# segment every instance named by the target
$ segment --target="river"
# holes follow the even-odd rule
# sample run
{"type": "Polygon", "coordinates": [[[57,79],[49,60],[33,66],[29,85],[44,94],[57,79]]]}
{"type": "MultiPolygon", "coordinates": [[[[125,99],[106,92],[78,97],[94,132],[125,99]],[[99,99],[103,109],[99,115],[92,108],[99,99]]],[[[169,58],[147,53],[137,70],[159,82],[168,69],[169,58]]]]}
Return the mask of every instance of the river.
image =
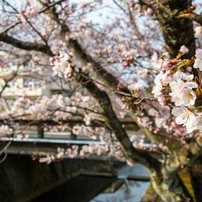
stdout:
{"type": "Polygon", "coordinates": [[[117,178],[98,177],[86,176],[79,176],[71,179],[38,197],[29,202],[42,202],[46,201],[51,202],[139,202],[144,192],[147,188],[150,182],[148,181],[127,180],[127,177],[132,175],[135,176],[149,176],[145,168],[141,164],[135,163],[133,167],[126,165],[116,170],[117,174],[117,178]]]}

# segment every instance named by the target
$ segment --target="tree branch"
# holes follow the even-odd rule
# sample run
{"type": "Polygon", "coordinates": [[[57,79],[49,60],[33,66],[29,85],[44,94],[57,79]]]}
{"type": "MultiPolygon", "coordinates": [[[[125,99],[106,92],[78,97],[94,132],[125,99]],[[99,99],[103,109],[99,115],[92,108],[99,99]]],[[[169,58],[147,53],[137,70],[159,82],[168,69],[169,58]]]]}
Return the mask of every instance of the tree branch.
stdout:
{"type": "Polygon", "coordinates": [[[12,81],[17,75],[18,74],[14,74],[13,77],[7,80],[6,81],[1,91],[0,92],[0,98],[2,94],[10,81],[12,81]]]}
{"type": "Polygon", "coordinates": [[[158,161],[150,155],[147,151],[143,150],[139,150],[134,148],[129,138],[116,115],[112,107],[111,102],[106,92],[105,91],[101,91],[93,82],[85,78],[82,74],[77,75],[76,78],[77,82],[80,82],[83,86],[84,87],[88,89],[88,90],[94,98],[98,101],[100,105],[103,110],[104,114],[106,117],[106,121],[109,126],[116,136],[121,145],[125,155],[134,160],[144,165],[146,168],[155,170],[159,168],[160,166],[160,162],[158,161]]]}
{"type": "Polygon", "coordinates": [[[151,8],[154,12],[156,15],[158,8],[157,10],[157,6],[153,3],[151,3],[146,0],[139,0],[140,5],[145,5],[149,8],[151,8]]]}
{"type": "MultiPolygon", "coordinates": [[[[53,7],[58,4],[62,3],[62,2],[66,0],[61,0],[57,2],[56,2],[46,5],[45,6],[45,7],[41,9],[38,13],[38,14],[43,13],[49,9],[49,8],[53,7]]],[[[0,34],[6,33],[11,29],[15,27],[17,25],[23,22],[20,20],[18,20],[18,21],[14,23],[0,32],[0,34]]],[[[3,1],[5,2],[12,8],[14,9],[17,14],[19,12],[12,6],[8,3],[9,2],[3,1]]],[[[28,19],[27,17],[26,19],[28,19]]]]}
{"type": "Polygon", "coordinates": [[[177,17],[180,18],[185,18],[189,19],[193,21],[195,21],[201,24],[202,26],[202,15],[199,15],[195,13],[184,13],[186,14],[182,14],[177,17]]]}
{"type": "Polygon", "coordinates": [[[176,57],[181,46],[184,45],[189,49],[189,53],[185,54],[184,57],[187,58],[191,58],[195,53],[195,43],[193,27],[192,21],[188,19],[182,18],[176,18],[182,13],[188,10],[191,6],[191,1],[178,0],[173,3],[173,1],[169,0],[168,1],[162,0],[158,0],[158,8],[156,12],[155,13],[158,21],[159,21],[161,29],[165,42],[166,46],[166,50],[167,50],[171,58],[175,58],[176,57]]]}
{"type": "MultiPolygon", "coordinates": [[[[75,55],[75,56],[80,63],[84,66],[85,66],[89,63],[93,64],[92,65],[94,75],[101,81],[112,89],[117,89],[119,82],[114,76],[107,71],[97,62],[89,55],[84,51],[80,45],[77,40],[73,39],[66,40],[65,38],[65,34],[69,31],[69,28],[65,25],[60,25],[62,26],[61,35],[62,38],[66,43],[68,47],[75,55]]],[[[0,41],[2,41],[11,44],[16,47],[26,50],[34,50],[42,52],[50,56],[51,56],[55,55],[51,52],[50,47],[49,47],[42,44],[33,43],[20,41],[11,37],[4,33],[5,34],[0,34],[0,41]]],[[[158,144],[158,143],[162,143],[172,149],[174,148],[177,149],[181,144],[180,140],[171,139],[171,141],[167,143],[166,140],[168,137],[163,135],[155,134],[151,133],[147,128],[143,127],[138,123],[135,115],[136,111],[134,108],[131,113],[134,119],[134,120],[143,132],[147,135],[150,140],[158,144]]],[[[49,10],[47,14],[51,19],[56,21],[59,25],[60,23],[57,15],[53,10],[49,10]]],[[[120,88],[119,87],[119,91],[129,95],[131,94],[129,89],[124,86],[120,88]]],[[[119,92],[114,93],[120,98],[122,98],[122,96],[119,92]]],[[[126,102],[125,104],[127,105],[132,104],[126,102]]],[[[46,9],[43,10],[46,11],[46,9]]]]}
{"type": "Polygon", "coordinates": [[[9,36],[5,33],[1,34],[0,35],[0,41],[4,42],[8,44],[10,44],[18,48],[26,50],[33,50],[42,52],[50,56],[53,56],[54,55],[51,50],[50,47],[42,44],[28,42],[24,42],[9,36]]]}
{"type": "MultiPolygon", "coordinates": [[[[88,80],[93,81],[93,82],[103,86],[104,87],[114,92],[118,95],[119,94],[122,96],[124,96],[133,98],[140,99],[139,103],[138,101],[138,104],[144,100],[157,101],[157,99],[155,98],[144,97],[140,97],[135,95],[133,95],[130,93],[126,93],[122,91],[112,88],[111,87],[104,84],[100,82],[88,77],[84,75],[82,76],[88,79],[88,80]]],[[[78,74],[80,74],[79,72],[78,74]]]]}
{"type": "Polygon", "coordinates": [[[15,27],[17,25],[21,23],[21,20],[18,20],[18,21],[9,26],[0,32],[0,35],[4,33],[6,33],[11,29],[15,27]]]}
{"type": "Polygon", "coordinates": [[[163,168],[162,172],[165,174],[171,175],[191,164],[202,152],[202,142],[201,138],[199,141],[197,138],[193,138],[190,143],[185,143],[187,144],[183,145],[181,149],[180,149],[174,154],[170,156],[167,159],[163,168]]]}
{"type": "MultiPolygon", "coordinates": [[[[62,27],[61,32],[61,37],[66,44],[70,51],[73,52],[76,58],[83,66],[87,66],[89,62],[91,65],[93,70],[92,74],[98,79],[106,85],[110,87],[112,89],[118,89],[119,82],[118,79],[111,74],[107,71],[97,62],[89,55],[83,50],[81,46],[76,39],[71,39],[71,38],[67,40],[65,37],[66,34],[69,30],[69,28],[65,25],[60,24],[56,14],[52,11],[48,16],[53,20],[57,22],[62,27]]],[[[172,138],[171,141],[167,142],[166,139],[168,139],[168,136],[160,135],[157,133],[155,134],[151,132],[146,128],[140,125],[137,120],[137,117],[135,116],[136,110],[134,107],[130,112],[135,121],[138,126],[145,134],[150,140],[158,144],[162,143],[167,146],[170,151],[179,149],[182,143],[178,140],[172,138]]],[[[130,90],[125,86],[123,86],[119,88],[119,92],[123,92],[127,94],[131,94],[130,90]]],[[[122,96],[120,93],[119,93],[115,92],[115,93],[121,100],[122,96]]],[[[125,103],[126,105],[130,105],[132,103],[126,102],[125,103]]]]}

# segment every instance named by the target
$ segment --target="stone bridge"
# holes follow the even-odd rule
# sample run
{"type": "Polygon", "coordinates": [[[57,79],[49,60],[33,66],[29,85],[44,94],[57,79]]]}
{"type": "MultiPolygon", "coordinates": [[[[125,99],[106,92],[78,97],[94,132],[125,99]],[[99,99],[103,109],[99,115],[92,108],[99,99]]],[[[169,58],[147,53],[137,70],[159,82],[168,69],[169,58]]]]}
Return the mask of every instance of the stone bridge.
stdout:
{"type": "MultiPolygon", "coordinates": [[[[108,176],[110,180],[104,181],[100,180],[97,185],[90,183],[87,186],[91,187],[91,191],[84,197],[83,201],[89,201],[94,196],[110,185],[116,178],[113,168],[115,167],[124,165],[125,157],[119,160],[110,158],[110,159],[106,156],[99,156],[101,157],[92,156],[88,159],[64,159],[57,162],[53,162],[49,164],[43,163],[44,164],[32,160],[31,155],[39,156],[53,155],[57,153],[57,148],[68,148],[74,145],[82,146],[90,143],[91,141],[87,138],[83,136],[74,138],[76,137],[69,132],[63,133],[50,133],[45,132],[41,129],[41,125],[39,125],[37,130],[28,132],[31,136],[27,139],[9,138],[3,137],[0,142],[0,151],[5,151],[0,153],[0,177],[1,181],[0,188],[0,202],[21,202],[30,201],[34,198],[68,180],[71,180],[77,176],[86,173],[97,173],[96,175],[104,176],[104,177],[108,176]]],[[[133,122],[125,120],[124,124],[128,123],[128,133],[131,134],[137,133],[137,127],[133,125],[133,122]]],[[[95,141],[95,144],[104,144],[99,141],[95,141]]]]}

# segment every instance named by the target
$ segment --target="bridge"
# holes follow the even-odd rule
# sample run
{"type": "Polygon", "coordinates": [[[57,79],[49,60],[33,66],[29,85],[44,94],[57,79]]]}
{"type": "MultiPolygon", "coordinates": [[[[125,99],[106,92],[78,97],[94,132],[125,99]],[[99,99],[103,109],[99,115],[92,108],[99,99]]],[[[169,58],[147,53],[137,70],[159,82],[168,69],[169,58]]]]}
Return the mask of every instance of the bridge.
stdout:
{"type": "MultiPolygon", "coordinates": [[[[80,135],[75,135],[70,130],[63,132],[48,132],[44,130],[42,126],[45,124],[49,124],[53,126],[59,124],[51,120],[45,120],[40,122],[31,120],[16,120],[22,126],[30,125],[28,126],[32,129],[25,129],[24,132],[28,134],[30,138],[16,138],[2,137],[0,143],[0,150],[5,149],[8,154],[29,155],[44,156],[57,154],[57,149],[58,147],[66,149],[71,147],[73,145],[77,145],[80,147],[84,145],[88,145],[92,142],[91,138],[84,134],[80,135]]],[[[120,121],[129,136],[132,135],[142,136],[142,133],[138,129],[136,124],[132,118],[123,118],[125,119],[120,119],[120,121]]],[[[76,120],[72,119],[64,121],[64,123],[68,123],[71,127],[78,123],[82,124],[84,122],[81,120],[76,120]]],[[[95,139],[94,144],[101,145],[105,145],[106,143],[101,142],[95,139]]],[[[125,161],[125,157],[121,160],[125,161]]],[[[102,157],[97,157],[98,160],[102,157]]],[[[106,156],[101,158],[106,159],[106,156]]],[[[96,123],[93,123],[95,127],[96,123]]],[[[101,121],[104,122],[104,120],[101,121]]],[[[93,157],[95,159],[97,158],[93,157]]]]}
{"type": "MultiPolygon", "coordinates": [[[[39,156],[55,155],[58,153],[56,149],[61,148],[67,149],[72,147],[70,146],[76,145],[80,147],[80,148],[84,145],[90,145],[92,142],[92,140],[74,140],[60,139],[40,138],[28,138],[24,139],[14,138],[2,137],[0,145],[0,150],[4,149],[8,154],[27,155],[34,156],[39,156]]],[[[123,163],[126,159],[124,156],[117,159],[112,157],[109,158],[107,154],[103,154],[99,156],[98,155],[94,155],[90,154],[88,158],[96,160],[110,160],[123,161],[123,163]]],[[[93,141],[94,146],[95,145],[108,145],[108,143],[106,143],[99,141],[93,141]]],[[[144,143],[145,148],[150,146],[150,144],[148,143],[144,143]]],[[[65,155],[61,157],[63,158],[67,158],[69,157],[65,155]]],[[[83,158],[78,156],[77,156],[77,158],[83,158]]]]}
{"type": "MultiPolygon", "coordinates": [[[[29,134],[29,138],[25,139],[4,137],[1,138],[0,147],[1,152],[0,161],[0,176],[1,180],[0,191],[0,202],[14,202],[28,201],[42,194],[56,186],[66,181],[81,175],[96,176],[100,176],[110,178],[112,182],[117,177],[113,170],[115,166],[123,166],[125,161],[125,157],[118,159],[110,158],[106,155],[97,156],[92,155],[87,159],[80,158],[70,159],[63,156],[64,160],[48,164],[44,163],[42,164],[37,161],[33,161],[30,156],[42,156],[53,155],[57,153],[57,149],[58,147],[66,149],[71,147],[73,145],[77,145],[80,147],[83,145],[89,145],[92,140],[88,137],[84,135],[75,136],[71,131],[61,132],[49,132],[43,131],[36,124],[31,126],[36,128],[33,130],[24,131],[29,134]]],[[[142,135],[132,123],[125,124],[125,127],[129,135],[137,134],[138,135],[142,135]]],[[[105,182],[99,183],[93,188],[97,188],[93,192],[95,195],[99,193],[98,190],[108,186],[105,182]]],[[[142,180],[149,180],[149,178],[142,178],[140,179],[136,176],[129,176],[131,180],[137,179],[142,180]]],[[[102,145],[107,144],[97,140],[94,144],[102,145]]]]}

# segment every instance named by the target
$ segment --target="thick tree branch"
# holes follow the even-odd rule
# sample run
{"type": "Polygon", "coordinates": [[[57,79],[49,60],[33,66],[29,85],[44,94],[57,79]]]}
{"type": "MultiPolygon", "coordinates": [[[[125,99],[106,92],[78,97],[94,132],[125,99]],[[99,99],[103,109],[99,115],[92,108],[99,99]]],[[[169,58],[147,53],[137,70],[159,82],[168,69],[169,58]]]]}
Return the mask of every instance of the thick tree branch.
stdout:
{"type": "Polygon", "coordinates": [[[195,13],[184,13],[186,14],[182,14],[177,17],[180,18],[186,18],[190,20],[195,21],[201,24],[202,26],[202,15],[199,15],[195,13]]]}
{"type": "Polygon", "coordinates": [[[119,98],[121,96],[131,97],[132,98],[140,99],[140,102],[139,100],[138,104],[142,102],[143,100],[147,100],[154,101],[158,102],[156,98],[142,97],[138,97],[140,96],[133,95],[130,93],[126,93],[122,91],[114,89],[115,88],[111,88],[111,87],[104,84],[94,79],[90,78],[86,77],[88,76],[83,75],[83,76],[91,81],[93,81],[93,82],[103,86],[104,87],[116,93],[117,95],[120,94],[119,98]]]}
{"type": "Polygon", "coordinates": [[[201,155],[202,151],[202,140],[199,140],[195,138],[192,139],[190,143],[188,143],[182,146],[182,148],[180,149],[174,154],[168,157],[168,158],[165,163],[165,165],[162,171],[165,175],[171,175],[191,164],[193,161],[201,155]]]}
{"type": "Polygon", "coordinates": [[[173,2],[174,1],[160,0],[158,2],[158,8],[155,12],[155,13],[160,24],[161,29],[162,31],[166,46],[166,48],[172,59],[176,57],[181,46],[184,45],[189,49],[189,53],[184,56],[186,58],[191,58],[195,53],[195,43],[193,27],[192,21],[190,19],[180,18],[176,17],[186,10],[188,10],[191,6],[191,1],[188,1],[180,0],[173,2]]]}
{"type": "Polygon", "coordinates": [[[127,156],[135,161],[140,163],[144,165],[147,168],[154,171],[159,169],[160,167],[160,162],[158,161],[150,155],[147,151],[143,150],[139,150],[134,148],[126,132],[122,126],[114,111],[112,107],[111,102],[106,92],[105,91],[101,91],[93,82],[87,79],[81,74],[80,74],[76,76],[76,78],[77,82],[81,83],[84,87],[88,89],[88,90],[91,94],[99,103],[101,107],[106,118],[107,123],[116,136],[121,145],[123,150],[126,155],[127,156]]]}
{"type": "MultiPolygon", "coordinates": [[[[68,33],[69,29],[66,25],[60,24],[56,14],[52,11],[52,13],[49,12],[49,17],[53,20],[54,20],[62,27],[61,34],[62,39],[66,42],[67,46],[71,52],[73,52],[76,58],[83,66],[87,66],[89,62],[90,63],[92,67],[93,71],[93,75],[107,86],[108,86],[113,89],[118,89],[119,82],[118,79],[111,74],[107,71],[97,62],[89,55],[83,50],[81,46],[76,39],[66,39],[65,36],[68,33]]],[[[171,139],[171,141],[167,142],[166,139],[168,139],[168,135],[155,134],[151,132],[146,128],[140,125],[137,120],[137,117],[135,116],[136,110],[134,107],[132,111],[130,111],[130,112],[136,123],[139,127],[147,136],[150,140],[157,144],[162,143],[167,146],[169,151],[176,150],[181,146],[181,141],[175,139],[171,139]]],[[[123,87],[119,87],[119,92],[123,92],[127,94],[131,94],[130,90],[125,86],[121,86],[123,87]]],[[[120,93],[119,93],[115,92],[115,93],[121,100],[122,96],[120,93]]],[[[126,106],[132,103],[129,103],[125,102],[126,106]]]]}
{"type": "Polygon", "coordinates": [[[15,74],[12,76],[13,77],[5,81],[5,83],[1,91],[0,92],[0,96],[1,98],[2,94],[6,88],[7,86],[8,88],[8,83],[14,79],[17,75],[18,74],[15,74]]]}
{"type": "MultiPolygon", "coordinates": [[[[64,41],[66,41],[68,47],[75,55],[77,59],[83,66],[87,66],[88,63],[91,63],[93,70],[94,74],[97,78],[108,86],[113,89],[117,89],[119,82],[114,76],[104,69],[102,67],[98,62],[94,61],[92,57],[87,54],[82,48],[78,42],[77,40],[72,39],[66,40],[64,35],[69,29],[62,25],[62,29],[61,34],[63,38],[64,41]]],[[[13,38],[9,36],[4,33],[5,34],[0,34],[0,41],[2,41],[11,44],[16,47],[26,50],[34,50],[42,52],[50,56],[53,56],[53,54],[48,46],[42,45],[44,44],[39,44],[27,42],[23,42],[13,38]]],[[[173,150],[178,149],[181,144],[182,143],[178,140],[172,139],[167,144],[166,139],[168,139],[168,135],[154,134],[150,132],[147,128],[143,127],[136,121],[136,117],[135,116],[136,111],[134,108],[132,112],[131,112],[133,117],[137,124],[143,132],[147,135],[150,140],[158,144],[158,143],[162,143],[168,146],[169,151],[173,150]]],[[[54,11],[53,10],[48,12],[49,17],[54,20],[59,24],[58,16],[54,13],[50,13],[54,11]]],[[[131,94],[129,89],[124,86],[120,88],[119,87],[119,91],[127,94],[131,94]]],[[[120,98],[122,98],[121,94],[116,92],[115,94],[120,98]]],[[[131,103],[125,103],[127,104],[125,105],[129,104],[131,103]]]]}
{"type": "Polygon", "coordinates": [[[50,56],[53,56],[54,55],[51,50],[50,47],[42,44],[28,42],[24,42],[9,36],[5,33],[4,34],[0,34],[0,41],[4,42],[8,44],[10,44],[18,48],[26,50],[33,50],[41,52],[46,54],[50,56]]]}
{"type": "MultiPolygon", "coordinates": [[[[122,97],[121,93],[117,92],[116,91],[118,87],[119,82],[114,76],[104,69],[102,67],[99,63],[94,61],[92,57],[87,54],[82,48],[78,42],[79,41],[72,39],[68,39],[70,40],[66,41],[67,45],[71,52],[73,52],[76,58],[83,66],[87,66],[88,63],[91,63],[93,69],[93,73],[96,78],[97,78],[112,89],[115,89],[115,94],[121,99],[122,97]]],[[[133,116],[134,120],[142,131],[147,135],[150,140],[158,144],[158,143],[162,143],[165,145],[167,145],[169,150],[173,150],[178,149],[178,148],[181,144],[180,140],[173,139],[172,138],[170,142],[166,142],[166,140],[169,136],[167,135],[163,136],[158,134],[154,134],[151,132],[146,128],[141,126],[137,121],[137,117],[135,116],[136,110],[134,107],[130,112],[133,116]]],[[[130,90],[126,87],[124,86],[120,88],[119,87],[119,91],[125,93],[129,95],[131,94],[130,90]]],[[[132,103],[126,102],[124,103],[128,105],[132,103]]]]}

